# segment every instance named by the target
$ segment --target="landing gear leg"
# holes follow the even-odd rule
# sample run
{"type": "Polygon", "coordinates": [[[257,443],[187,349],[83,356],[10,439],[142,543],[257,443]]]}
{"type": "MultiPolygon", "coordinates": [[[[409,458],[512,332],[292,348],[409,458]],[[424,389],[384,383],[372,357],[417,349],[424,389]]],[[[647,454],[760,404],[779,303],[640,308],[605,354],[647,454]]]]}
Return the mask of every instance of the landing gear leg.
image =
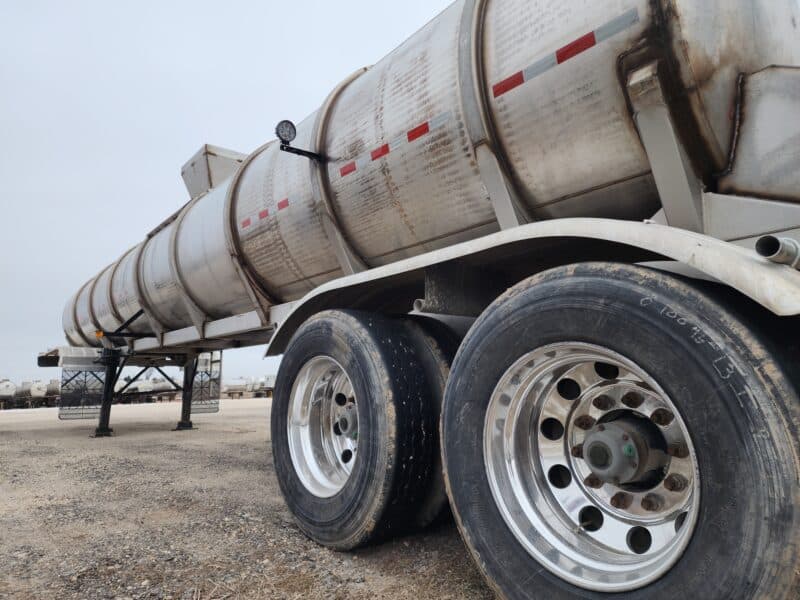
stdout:
{"type": "Polygon", "coordinates": [[[113,429],[109,427],[111,405],[113,400],[114,392],[114,388],[119,375],[118,369],[120,362],[120,351],[115,349],[104,349],[101,356],[101,362],[105,367],[105,373],[103,393],[98,426],[95,431],[94,437],[109,437],[113,434],[113,429]]]}
{"type": "Polygon", "coordinates": [[[189,430],[193,429],[193,425],[191,419],[191,409],[194,379],[196,374],[198,361],[196,357],[189,357],[184,368],[184,374],[182,392],[182,404],[181,419],[178,423],[175,429],[176,431],[189,430]]]}

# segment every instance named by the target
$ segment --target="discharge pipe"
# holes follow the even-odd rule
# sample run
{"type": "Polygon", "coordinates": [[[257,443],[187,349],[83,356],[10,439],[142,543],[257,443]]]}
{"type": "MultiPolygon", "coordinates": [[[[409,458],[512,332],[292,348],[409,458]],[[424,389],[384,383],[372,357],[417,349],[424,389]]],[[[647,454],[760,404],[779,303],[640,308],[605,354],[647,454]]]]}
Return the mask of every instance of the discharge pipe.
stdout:
{"type": "Polygon", "coordinates": [[[781,238],[771,235],[766,235],[757,240],[755,247],[756,252],[761,256],[773,262],[788,265],[796,269],[800,269],[800,243],[791,238],[781,238]]]}

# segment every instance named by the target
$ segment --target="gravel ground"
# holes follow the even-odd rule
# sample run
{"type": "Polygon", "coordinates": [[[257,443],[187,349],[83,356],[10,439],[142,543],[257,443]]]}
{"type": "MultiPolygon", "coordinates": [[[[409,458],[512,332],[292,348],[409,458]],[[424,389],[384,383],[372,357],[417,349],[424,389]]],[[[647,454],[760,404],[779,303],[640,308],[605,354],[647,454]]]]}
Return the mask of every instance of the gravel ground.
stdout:
{"type": "Polygon", "coordinates": [[[90,439],[93,421],[58,422],[55,408],[0,412],[0,597],[21,598],[408,598],[491,598],[452,524],[349,554],[332,552],[307,540],[295,525],[282,500],[273,471],[268,440],[268,401],[258,399],[223,401],[221,414],[195,416],[196,431],[170,432],[179,414],[180,404],[116,406],[112,409],[113,438],[90,439]]]}

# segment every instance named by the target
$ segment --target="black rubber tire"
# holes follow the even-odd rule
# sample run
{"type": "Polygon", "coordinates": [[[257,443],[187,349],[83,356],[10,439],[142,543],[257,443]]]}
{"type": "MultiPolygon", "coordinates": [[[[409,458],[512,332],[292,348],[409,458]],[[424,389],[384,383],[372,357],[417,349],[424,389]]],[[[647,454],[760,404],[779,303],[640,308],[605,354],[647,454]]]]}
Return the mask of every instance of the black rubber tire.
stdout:
{"type": "Polygon", "coordinates": [[[453,333],[441,324],[431,319],[421,319],[410,317],[404,321],[414,342],[417,355],[425,370],[429,388],[428,401],[434,416],[433,430],[434,436],[434,444],[431,467],[432,471],[428,490],[414,520],[414,527],[419,530],[449,519],[449,503],[444,480],[439,439],[439,420],[446,384],[448,380],[451,364],[460,341],[453,333]]]}
{"type": "Polygon", "coordinates": [[[271,425],[273,460],[281,491],[300,528],[314,541],[337,550],[348,550],[415,529],[418,513],[427,499],[433,477],[433,457],[438,438],[428,373],[417,353],[419,339],[404,321],[353,311],[326,311],[313,317],[299,328],[288,345],[278,373],[272,406],[271,425]],[[319,355],[330,356],[343,367],[352,383],[359,411],[358,451],[353,470],[341,491],[330,498],[319,498],[307,490],[295,472],[288,446],[287,417],[293,383],[303,364],[319,355]]]}
{"type": "Polygon", "coordinates": [[[454,514],[462,536],[481,570],[499,595],[508,598],[761,598],[796,598],[800,589],[800,402],[780,363],[746,321],[688,283],[668,275],[635,266],[605,263],[588,263],[549,270],[514,286],[487,309],[466,337],[456,357],[446,391],[441,425],[445,477],[454,514]],[[494,386],[510,365],[527,351],[558,341],[587,342],[605,346],[635,361],[659,383],[681,412],[695,446],[701,475],[700,514],[691,540],[681,559],[661,579],[643,588],[621,595],[598,593],[569,585],[535,561],[519,544],[496,507],[486,476],[482,445],[485,411],[494,386]]]}

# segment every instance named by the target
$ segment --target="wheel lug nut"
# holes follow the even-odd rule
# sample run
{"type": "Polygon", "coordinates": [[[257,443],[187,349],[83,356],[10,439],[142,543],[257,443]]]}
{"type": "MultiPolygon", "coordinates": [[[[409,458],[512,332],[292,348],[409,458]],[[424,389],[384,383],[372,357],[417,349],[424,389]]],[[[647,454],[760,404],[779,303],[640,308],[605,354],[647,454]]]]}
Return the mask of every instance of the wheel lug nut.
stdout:
{"type": "Polygon", "coordinates": [[[643,498],[641,502],[641,506],[645,511],[652,512],[657,512],[663,507],[664,503],[663,498],[659,495],[650,493],[643,498]]]}
{"type": "Polygon", "coordinates": [[[610,502],[613,507],[620,509],[625,509],[629,508],[632,503],[633,498],[630,494],[623,492],[618,492],[611,498],[610,502]]]}
{"type": "Polygon", "coordinates": [[[668,453],[670,456],[683,459],[689,457],[689,451],[688,446],[684,443],[677,443],[671,444],[668,448],[668,453]]]}
{"type": "Polygon", "coordinates": [[[602,487],[603,483],[595,474],[591,474],[584,480],[584,484],[588,487],[596,489],[602,487]]]}
{"type": "Polygon", "coordinates": [[[639,393],[631,391],[626,393],[622,398],[621,401],[624,405],[632,409],[638,408],[644,403],[644,399],[639,393]]]}
{"type": "Polygon", "coordinates": [[[588,415],[582,415],[575,419],[575,426],[583,430],[587,430],[591,429],[594,425],[596,421],[594,418],[588,415]]]}
{"type": "Polygon", "coordinates": [[[666,426],[670,424],[674,419],[673,413],[665,409],[661,408],[653,412],[651,416],[651,420],[657,425],[662,426],[666,426]]]}
{"type": "Polygon", "coordinates": [[[606,411],[613,407],[615,401],[610,397],[606,395],[602,395],[595,398],[593,402],[594,407],[602,411],[606,411]]]}
{"type": "Polygon", "coordinates": [[[670,474],[664,481],[664,486],[668,491],[675,492],[679,492],[685,490],[688,486],[688,482],[686,478],[681,475],[677,474],[670,474]]]}
{"type": "Polygon", "coordinates": [[[583,444],[577,444],[571,448],[571,455],[574,457],[579,458],[583,458],[583,444]]]}

